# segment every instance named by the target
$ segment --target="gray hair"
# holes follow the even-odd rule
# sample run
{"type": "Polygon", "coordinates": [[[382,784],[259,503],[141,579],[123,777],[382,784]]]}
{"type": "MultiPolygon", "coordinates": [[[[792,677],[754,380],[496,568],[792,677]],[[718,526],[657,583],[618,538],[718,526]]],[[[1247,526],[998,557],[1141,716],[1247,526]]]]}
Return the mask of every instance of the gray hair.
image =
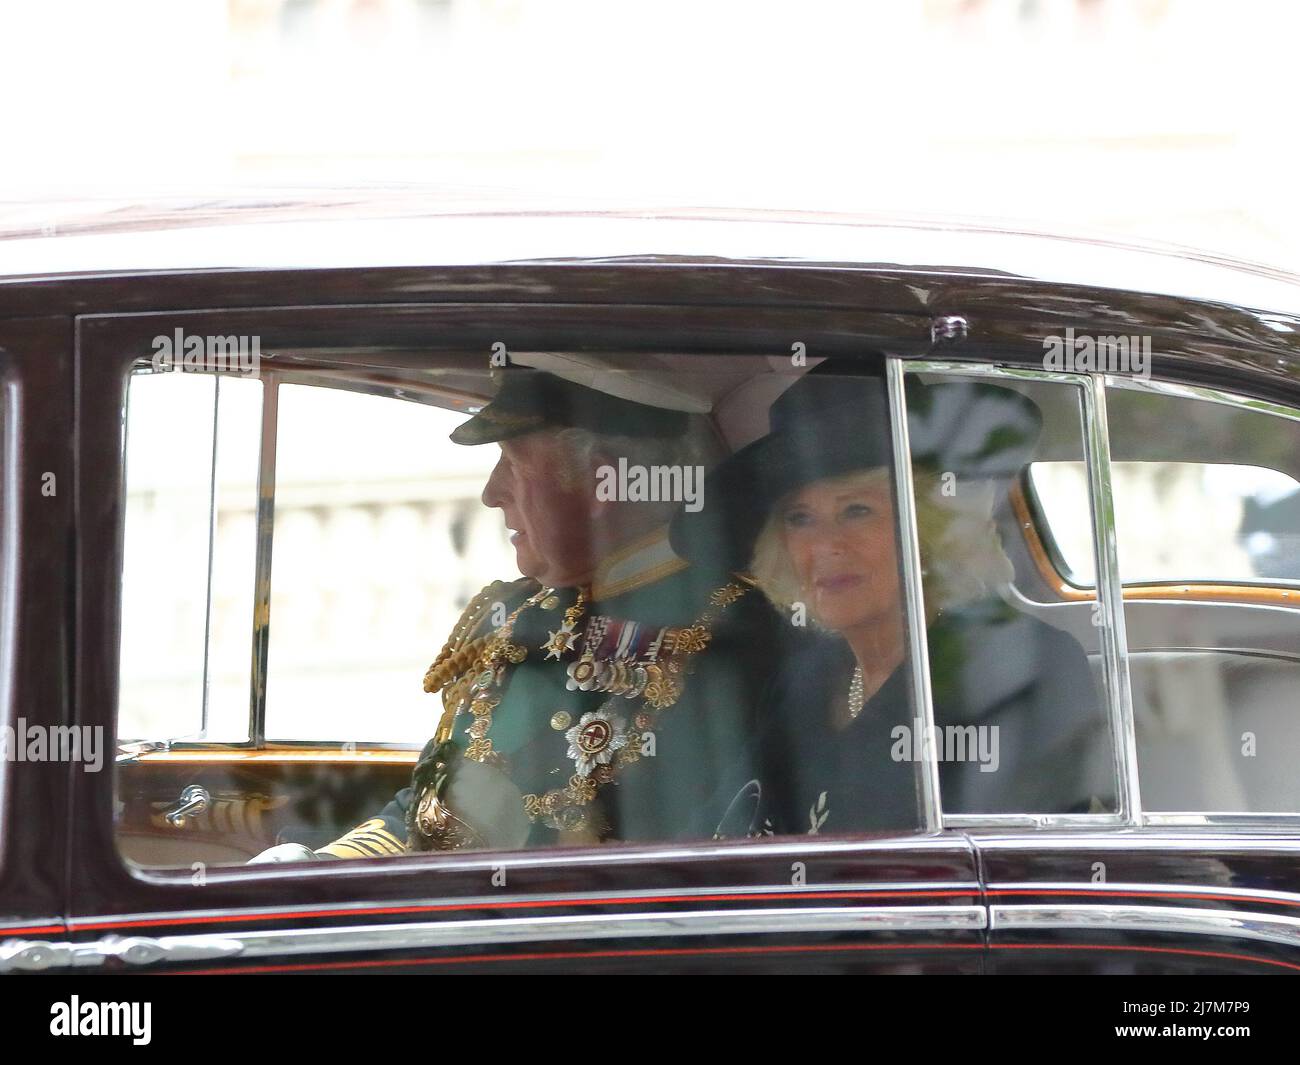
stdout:
{"type": "Polygon", "coordinates": [[[714,465],[719,455],[719,446],[707,422],[701,418],[691,418],[684,434],[674,437],[639,437],[599,433],[582,428],[568,427],[555,431],[556,439],[561,443],[565,458],[555,472],[557,478],[568,488],[579,487],[586,482],[597,456],[626,459],[629,465],[656,466],[701,466],[707,469],[714,465]]]}

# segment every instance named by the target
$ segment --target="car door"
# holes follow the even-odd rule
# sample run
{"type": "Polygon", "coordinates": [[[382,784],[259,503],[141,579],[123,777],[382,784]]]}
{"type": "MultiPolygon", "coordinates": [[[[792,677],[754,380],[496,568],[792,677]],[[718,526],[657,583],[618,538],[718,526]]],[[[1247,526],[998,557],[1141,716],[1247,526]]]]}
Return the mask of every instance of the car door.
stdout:
{"type": "MultiPolygon", "coordinates": [[[[79,537],[91,545],[79,562],[78,721],[111,729],[124,744],[115,777],[77,782],[71,935],[81,956],[177,971],[500,968],[570,971],[576,959],[592,969],[704,968],[978,972],[983,967],[985,914],[970,841],[936,823],[934,796],[914,831],[873,836],[712,839],[246,866],[245,858],[284,838],[315,847],[398,787],[435,722],[416,683],[451,621],[428,607],[439,595],[456,610],[500,564],[500,528],[465,510],[482,476],[446,465],[434,493],[459,517],[404,512],[431,502],[397,492],[388,474],[407,464],[409,443],[385,455],[359,438],[421,413],[434,423],[475,408],[496,352],[603,352],[626,373],[670,351],[699,360],[703,380],[726,360],[789,361],[793,350],[854,355],[890,336],[914,346],[928,336],[929,320],[915,316],[792,308],[641,306],[632,299],[636,274],[613,269],[599,281],[600,306],[496,304],[311,307],[84,317],[79,321],[79,537]],[[192,337],[207,354],[211,338],[261,352],[256,379],[213,381],[201,362],[168,371],[166,352],[179,352],[192,337]],[[247,624],[243,655],[219,645],[224,566],[249,590],[242,608],[247,624]],[[150,469],[149,457],[169,448],[185,457],[169,490],[200,517],[190,531],[147,508],[165,497],[166,468],[150,469]],[[413,618],[422,638],[391,661],[365,631],[391,615],[413,618]],[[385,583],[393,561],[436,527],[439,554],[412,566],[417,595],[385,583]],[[323,550],[318,532],[344,509],[369,512],[344,549],[323,550]],[[256,454],[255,499],[224,464],[256,454]],[[184,669],[169,641],[181,628],[192,635],[184,669]],[[162,565],[177,542],[199,557],[162,565]],[[360,455],[367,461],[331,481],[328,473],[360,455]],[[353,421],[364,399],[388,407],[353,421]],[[363,600],[386,589],[393,595],[381,610],[363,600]],[[141,399],[150,388],[169,390],[151,406],[141,399]],[[225,515],[213,501],[228,492],[234,500],[225,515]]],[[[564,291],[558,272],[539,267],[520,292],[564,291]]]]}
{"type": "Polygon", "coordinates": [[[66,912],[67,806],[71,777],[103,769],[92,736],[73,735],[66,663],[71,634],[66,567],[71,556],[72,455],[71,320],[54,316],[0,320],[0,426],[0,573],[0,818],[0,972],[41,968],[58,959],[66,912]]]}
{"type": "Polygon", "coordinates": [[[1075,456],[1044,452],[1025,470],[1014,497],[1025,609],[1058,619],[1063,628],[1082,634],[1097,617],[1112,617],[1115,640],[1102,654],[1111,658],[1113,726],[1123,801],[1112,823],[1089,826],[1028,822],[971,826],[990,902],[991,968],[994,972],[1247,973],[1296,971],[1300,794],[1294,781],[1295,695],[1300,689],[1296,499],[1300,499],[1300,409],[1284,396],[1239,374],[1234,386],[1196,384],[1195,369],[1169,356],[1149,373],[1096,375],[1087,383],[1096,449],[1092,472],[1075,456]],[[1092,512],[1079,504],[1080,489],[1091,480],[1097,491],[1092,512]]]}

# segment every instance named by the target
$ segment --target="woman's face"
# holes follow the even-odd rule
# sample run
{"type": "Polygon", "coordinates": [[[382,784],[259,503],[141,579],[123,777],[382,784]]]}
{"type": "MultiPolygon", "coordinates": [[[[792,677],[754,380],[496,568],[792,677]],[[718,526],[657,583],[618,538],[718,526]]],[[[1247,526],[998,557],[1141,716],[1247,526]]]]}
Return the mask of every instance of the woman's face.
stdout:
{"type": "Polygon", "coordinates": [[[896,621],[901,614],[901,594],[896,553],[895,518],[887,473],[883,471],[817,481],[789,495],[778,510],[778,519],[787,552],[811,614],[824,626],[838,631],[896,621]]]}

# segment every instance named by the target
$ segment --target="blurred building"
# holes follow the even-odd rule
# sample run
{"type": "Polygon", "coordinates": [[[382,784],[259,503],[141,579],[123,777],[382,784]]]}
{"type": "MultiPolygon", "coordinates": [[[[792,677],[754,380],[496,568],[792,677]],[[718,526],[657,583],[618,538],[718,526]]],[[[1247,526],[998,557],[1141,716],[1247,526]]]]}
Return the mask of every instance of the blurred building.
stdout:
{"type": "MultiPolygon", "coordinates": [[[[432,734],[442,703],[422,690],[422,677],[469,599],[491,580],[518,576],[500,512],[484,508],[478,496],[499,452],[496,447],[458,447],[446,437],[464,416],[418,403],[315,387],[280,387],[266,722],[268,739],[422,743],[432,734]]],[[[134,378],[128,402],[126,553],[124,567],[121,735],[156,740],[203,734],[214,740],[247,739],[250,705],[261,382],[222,378],[218,403],[215,378],[167,373],[134,378]]]]}
{"type": "Polygon", "coordinates": [[[140,0],[129,5],[53,0],[0,10],[0,39],[10,43],[0,82],[10,99],[39,98],[40,107],[11,109],[0,160],[0,196],[22,201],[76,191],[102,193],[361,183],[413,183],[443,190],[516,190],[592,204],[606,200],[1005,218],[1175,242],[1296,267],[1300,230],[1293,192],[1291,49],[1300,29],[1300,6],[1258,0],[943,0],[882,4],[653,0],[299,0],[140,0]]]}

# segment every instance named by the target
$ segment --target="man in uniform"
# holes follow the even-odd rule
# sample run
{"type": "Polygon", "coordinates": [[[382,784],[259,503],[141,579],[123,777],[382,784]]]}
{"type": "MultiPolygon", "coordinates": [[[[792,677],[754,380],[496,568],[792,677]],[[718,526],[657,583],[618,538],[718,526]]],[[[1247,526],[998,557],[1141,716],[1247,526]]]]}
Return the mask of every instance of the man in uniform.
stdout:
{"type": "Polygon", "coordinates": [[[470,603],[425,677],[425,691],[440,694],[444,710],[436,732],[421,754],[410,783],[379,814],[314,853],[292,844],[266,851],[254,861],[313,857],[357,858],[430,850],[698,838],[750,832],[747,783],[757,774],[748,762],[752,720],[774,663],[775,615],[744,578],[705,563],[687,564],[668,547],[667,522],[678,502],[596,490],[612,469],[676,470],[681,485],[707,431],[694,415],[627,400],[542,371],[509,366],[493,401],[451,434],[460,445],[499,443],[503,453],[482,494],[484,505],[502,509],[523,578],[490,584],[470,603]]]}

